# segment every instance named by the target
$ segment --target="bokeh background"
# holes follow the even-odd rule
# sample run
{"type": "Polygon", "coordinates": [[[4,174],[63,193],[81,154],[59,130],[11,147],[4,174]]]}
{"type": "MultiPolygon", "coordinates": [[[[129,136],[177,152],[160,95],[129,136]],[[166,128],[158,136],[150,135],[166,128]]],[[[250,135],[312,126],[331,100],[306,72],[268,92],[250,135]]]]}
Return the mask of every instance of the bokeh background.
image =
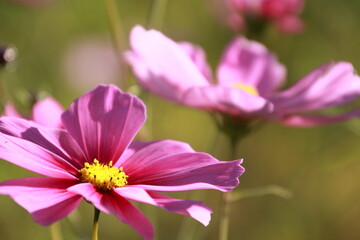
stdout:
{"type": "MultiPolygon", "coordinates": [[[[360,173],[360,121],[356,119],[345,123],[308,129],[284,127],[274,123],[268,123],[238,144],[237,157],[245,159],[244,164],[246,171],[237,190],[242,190],[274,184],[287,188],[294,195],[289,200],[271,195],[243,199],[232,205],[230,239],[261,240],[290,240],[335,239],[352,240],[359,239],[360,199],[359,177],[360,173]]],[[[132,92],[138,92],[134,79],[127,70],[118,66],[118,55],[112,48],[110,30],[103,1],[75,0],[61,0],[41,1],[37,4],[22,4],[14,0],[0,0],[0,44],[11,44],[17,48],[18,54],[17,60],[0,71],[2,101],[11,100],[24,115],[29,114],[29,108],[35,96],[53,95],[66,109],[72,100],[100,83],[112,82],[132,92]]],[[[280,61],[286,65],[288,72],[287,84],[291,84],[313,69],[331,60],[345,60],[353,63],[355,69],[360,69],[360,2],[356,0],[319,0],[307,1],[302,17],[307,25],[300,35],[281,35],[274,29],[267,29],[263,43],[277,54],[280,61]]],[[[174,139],[188,142],[198,151],[208,152],[225,161],[229,155],[229,144],[224,136],[219,135],[207,113],[171,103],[151,95],[143,95],[149,110],[149,119],[143,134],[150,139],[174,139]]],[[[177,41],[189,41],[200,45],[206,50],[209,61],[214,69],[225,45],[235,36],[223,23],[221,0],[170,0],[168,4],[162,31],[177,41]]],[[[0,239],[14,240],[23,239],[50,239],[49,229],[38,225],[32,221],[30,215],[7,196],[0,196],[0,239]]],[[[123,36],[127,41],[129,32],[135,24],[148,25],[151,0],[118,0],[117,4],[123,26],[123,36]]],[[[65,239],[90,239],[92,223],[92,207],[85,201],[78,210],[68,218],[60,221],[65,239]]],[[[150,207],[139,206],[156,224],[156,239],[176,239],[184,217],[150,207]]],[[[100,239],[140,239],[133,230],[120,222],[113,216],[102,214],[100,218],[100,239]]],[[[203,191],[203,200],[214,209],[212,222],[206,229],[193,220],[191,224],[199,228],[200,234],[195,239],[217,239],[217,229],[220,192],[203,191]]],[[[28,172],[5,162],[0,162],[0,180],[31,176],[28,172]]],[[[187,193],[176,193],[176,197],[192,197],[187,193]]]]}

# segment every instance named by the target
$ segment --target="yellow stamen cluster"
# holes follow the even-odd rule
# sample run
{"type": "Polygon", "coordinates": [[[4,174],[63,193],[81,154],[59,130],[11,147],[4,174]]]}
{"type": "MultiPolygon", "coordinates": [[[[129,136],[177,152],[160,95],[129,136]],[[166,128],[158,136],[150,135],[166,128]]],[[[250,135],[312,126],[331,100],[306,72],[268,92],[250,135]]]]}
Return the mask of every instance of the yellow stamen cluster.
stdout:
{"type": "Polygon", "coordinates": [[[242,83],[236,83],[232,85],[234,87],[242,90],[253,95],[258,96],[259,96],[259,94],[257,90],[257,89],[250,85],[242,83]]]}
{"type": "Polygon", "coordinates": [[[85,167],[80,170],[79,171],[81,175],[80,177],[81,181],[90,183],[97,187],[98,190],[103,191],[108,191],[114,188],[121,187],[126,185],[128,176],[124,173],[122,167],[118,168],[112,166],[112,161],[108,165],[104,164],[100,164],[96,158],[92,164],[85,163],[85,167]]]}

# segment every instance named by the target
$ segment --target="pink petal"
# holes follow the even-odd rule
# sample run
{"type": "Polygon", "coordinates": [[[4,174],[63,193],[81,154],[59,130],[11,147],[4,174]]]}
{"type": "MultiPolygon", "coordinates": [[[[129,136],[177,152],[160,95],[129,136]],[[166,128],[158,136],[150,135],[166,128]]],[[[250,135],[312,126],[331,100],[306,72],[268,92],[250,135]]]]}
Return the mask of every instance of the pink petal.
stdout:
{"type": "Polygon", "coordinates": [[[350,63],[342,62],[337,63],[331,63],[324,65],[310,73],[294,85],[288,89],[272,96],[270,100],[274,103],[276,111],[280,113],[292,113],[302,111],[306,111],[317,110],[329,107],[342,105],[353,101],[360,96],[360,80],[359,76],[355,75],[353,67],[350,63]]]}
{"type": "Polygon", "coordinates": [[[43,177],[28,177],[30,178],[17,179],[6,181],[0,183],[0,194],[4,194],[8,195],[16,201],[17,203],[28,211],[36,222],[42,225],[49,225],[67,216],[78,207],[82,199],[82,197],[76,194],[68,192],[66,188],[76,183],[76,181],[64,179],[58,179],[43,177]]]}
{"type": "Polygon", "coordinates": [[[33,122],[18,118],[6,117],[0,118],[0,132],[25,140],[29,141],[50,152],[53,154],[57,155],[57,159],[60,161],[61,165],[67,166],[70,165],[70,170],[72,167],[76,175],[78,169],[83,167],[83,164],[85,156],[82,150],[70,135],[66,132],[60,129],[54,129],[46,128],[37,124],[33,122]]]}
{"type": "Polygon", "coordinates": [[[150,91],[160,96],[177,102],[181,97],[182,93],[190,87],[195,86],[203,86],[209,84],[208,80],[203,76],[202,71],[186,53],[179,45],[156,30],[146,30],[139,26],[135,26],[131,32],[130,40],[131,50],[125,54],[125,57],[133,69],[134,73],[140,82],[141,85],[150,91]]]}
{"type": "Polygon", "coordinates": [[[212,78],[212,72],[210,67],[206,59],[206,54],[204,50],[200,47],[188,42],[180,42],[179,45],[186,53],[197,67],[206,79],[210,82],[211,82],[212,78]]]}
{"type": "Polygon", "coordinates": [[[288,15],[290,16],[285,16],[279,19],[276,23],[280,31],[284,32],[285,33],[296,34],[302,32],[304,28],[304,24],[302,20],[296,16],[288,15]]]}
{"type": "Polygon", "coordinates": [[[226,20],[227,23],[229,27],[235,31],[241,31],[246,27],[246,23],[244,17],[238,14],[238,13],[232,12],[234,13],[230,13],[226,20]]]}
{"type": "Polygon", "coordinates": [[[143,238],[147,240],[153,239],[154,235],[154,231],[152,225],[148,219],[134,206],[128,201],[116,193],[112,191],[105,195],[104,196],[103,205],[118,218],[124,223],[130,226],[143,238]]]}
{"type": "Polygon", "coordinates": [[[6,103],[4,107],[4,111],[3,116],[16,117],[21,117],[21,116],[17,111],[13,104],[11,103],[6,103]]]}
{"type": "Polygon", "coordinates": [[[144,189],[137,187],[131,187],[127,186],[120,188],[114,189],[115,192],[119,194],[123,197],[132,200],[156,206],[160,207],[167,211],[176,213],[192,217],[200,222],[206,226],[210,223],[211,215],[212,211],[201,202],[194,201],[188,200],[175,199],[158,193],[145,191],[144,189]]]}
{"type": "Polygon", "coordinates": [[[57,155],[29,141],[25,140],[15,137],[0,133],[0,158],[19,166],[26,169],[42,175],[52,177],[59,178],[76,179],[75,175],[78,175],[77,169],[68,163],[68,162],[57,155]]]}
{"type": "Polygon", "coordinates": [[[221,112],[241,118],[250,118],[257,117],[266,116],[272,112],[273,108],[272,104],[268,101],[260,96],[253,95],[242,90],[233,87],[211,86],[206,87],[195,87],[186,92],[182,101],[186,105],[203,109],[208,110],[221,112]]]}
{"type": "Polygon", "coordinates": [[[194,150],[186,143],[181,142],[172,140],[163,140],[159,141],[153,141],[149,142],[133,141],[129,146],[121,157],[119,161],[113,166],[118,167],[123,167],[130,172],[136,170],[138,166],[142,166],[155,159],[174,154],[185,152],[194,152],[194,150]]]}
{"type": "Polygon", "coordinates": [[[100,85],[96,88],[74,101],[69,109],[62,116],[62,120],[65,128],[85,152],[88,161],[92,161],[97,158],[101,163],[106,163],[111,161],[115,164],[121,155],[130,143],[146,119],[145,111],[145,107],[141,100],[130,94],[121,92],[115,85],[100,85]]]}
{"type": "Polygon", "coordinates": [[[182,153],[160,156],[156,153],[153,159],[150,150],[149,155],[145,160],[142,160],[135,154],[125,162],[123,166],[125,173],[129,176],[128,181],[128,185],[140,185],[146,189],[165,191],[180,191],[192,189],[217,189],[223,191],[229,191],[235,187],[239,182],[238,177],[245,171],[240,165],[241,161],[221,162],[209,155],[204,153],[182,153]]]}
{"type": "Polygon", "coordinates": [[[102,203],[104,194],[103,194],[99,192],[98,191],[95,186],[90,183],[80,183],[75,185],[68,188],[67,190],[70,192],[75,193],[82,196],[83,197],[89,202],[93,204],[96,208],[110,215],[110,211],[105,207],[104,207],[102,203]]]}
{"type": "Polygon", "coordinates": [[[220,63],[217,74],[219,84],[227,86],[231,86],[237,83],[242,83],[255,87],[261,96],[267,96],[271,92],[278,88],[284,81],[286,73],[285,67],[277,61],[276,57],[271,53],[261,44],[257,42],[248,40],[243,37],[238,37],[231,42],[225,51],[220,63]]]}
{"type": "Polygon", "coordinates": [[[50,97],[48,97],[36,103],[33,107],[33,113],[32,119],[37,123],[43,126],[48,127],[59,128],[62,126],[61,119],[61,114],[62,114],[64,110],[60,104],[54,99],[50,97]]]}
{"type": "Polygon", "coordinates": [[[284,124],[289,126],[304,127],[311,127],[320,125],[331,124],[346,121],[351,119],[354,118],[360,117],[360,109],[356,109],[351,111],[344,113],[332,115],[292,115],[284,117],[281,121],[284,124]]]}

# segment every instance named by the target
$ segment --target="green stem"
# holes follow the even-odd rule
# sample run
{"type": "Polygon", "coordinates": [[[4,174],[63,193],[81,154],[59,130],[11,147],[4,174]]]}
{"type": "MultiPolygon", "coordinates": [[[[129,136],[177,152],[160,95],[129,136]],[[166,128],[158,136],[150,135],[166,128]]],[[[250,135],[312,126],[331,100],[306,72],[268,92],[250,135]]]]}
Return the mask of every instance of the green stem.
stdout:
{"type": "MultiPolygon", "coordinates": [[[[123,27],[121,23],[117,6],[114,0],[104,0],[107,16],[110,27],[110,29],[112,40],[113,45],[118,59],[121,72],[121,80],[122,85],[124,85],[125,81],[124,82],[125,71],[124,67],[125,65],[121,56],[123,51],[126,47],[126,41],[124,37],[125,36],[123,27]]],[[[123,88],[126,86],[121,86],[119,86],[123,88]]]]}
{"type": "Polygon", "coordinates": [[[155,28],[159,30],[161,30],[162,26],[163,26],[166,10],[167,4],[167,0],[152,0],[152,3],[149,16],[148,23],[148,28],[155,28]]]}
{"type": "Polygon", "coordinates": [[[60,224],[59,223],[55,223],[50,226],[51,239],[54,240],[60,240],[64,239],[62,237],[60,226],[60,224]]]}
{"type": "Polygon", "coordinates": [[[92,235],[92,240],[98,240],[98,223],[100,214],[100,210],[99,210],[95,207],[94,208],[93,228],[92,235]]]}
{"type": "MultiPolygon", "coordinates": [[[[219,240],[227,240],[229,235],[230,217],[230,211],[231,205],[232,193],[230,192],[224,192],[223,194],[222,192],[221,203],[221,208],[219,228],[219,240]]],[[[233,160],[236,156],[236,148],[239,138],[239,137],[233,135],[229,135],[230,143],[230,160],[233,160]]]]}
{"type": "Polygon", "coordinates": [[[269,185],[267,186],[259,187],[250,189],[246,189],[239,191],[234,192],[232,195],[231,202],[233,202],[246,198],[251,197],[255,197],[267,195],[274,195],[285,199],[289,199],[291,198],[293,194],[287,189],[283,187],[276,185],[269,185]]]}
{"type": "Polygon", "coordinates": [[[221,204],[221,214],[219,228],[219,240],[227,240],[228,238],[229,233],[230,217],[230,210],[231,196],[231,192],[224,192],[226,193],[222,193],[221,204]]]}
{"type": "Polygon", "coordinates": [[[114,46],[118,52],[122,52],[125,46],[124,31],[122,26],[117,8],[117,6],[114,0],[104,0],[104,2],[106,10],[112,36],[114,46]]]}

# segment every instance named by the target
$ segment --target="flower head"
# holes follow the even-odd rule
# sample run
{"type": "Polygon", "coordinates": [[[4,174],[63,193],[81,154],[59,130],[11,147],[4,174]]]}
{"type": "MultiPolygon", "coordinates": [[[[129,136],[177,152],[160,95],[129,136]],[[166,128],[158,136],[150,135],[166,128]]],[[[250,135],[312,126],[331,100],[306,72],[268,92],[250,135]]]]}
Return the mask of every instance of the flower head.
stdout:
{"type": "Polygon", "coordinates": [[[290,33],[296,33],[300,32],[303,28],[303,24],[302,20],[298,17],[303,10],[304,2],[303,0],[227,0],[230,12],[229,18],[229,22],[230,26],[237,30],[242,30],[247,24],[251,24],[251,21],[273,22],[277,27],[277,28],[283,32],[290,33]]]}
{"type": "Polygon", "coordinates": [[[327,115],[311,112],[326,108],[344,105],[360,97],[360,78],[354,72],[353,66],[349,63],[343,62],[336,63],[332,62],[320,67],[301,79],[291,87],[282,91],[278,90],[284,81],[286,73],[285,67],[277,61],[276,57],[265,48],[262,44],[239,37],[233,40],[225,50],[217,70],[217,83],[212,82],[210,69],[206,61],[204,51],[198,47],[187,43],[176,43],[159,32],[154,30],[145,31],[142,27],[138,26],[131,31],[131,51],[127,52],[125,56],[132,68],[140,84],[148,90],[160,96],[181,104],[227,115],[242,121],[248,122],[254,120],[268,120],[281,122],[288,125],[299,126],[311,126],[348,120],[360,114],[360,109],[334,115],[327,115]]]}
{"type": "Polygon", "coordinates": [[[238,178],[245,170],[240,166],[241,160],[221,162],[206,153],[196,153],[188,144],[170,140],[147,142],[133,141],[134,137],[146,119],[144,104],[136,97],[130,94],[121,92],[118,88],[112,85],[101,85],[73,102],[69,109],[62,114],[62,122],[64,129],[47,128],[30,121],[19,118],[9,117],[0,117],[0,158],[44,176],[10,180],[0,183],[0,194],[6,194],[13,198],[16,202],[30,212],[36,222],[43,225],[48,225],[67,216],[85,199],[103,212],[113,214],[123,222],[131,226],[145,239],[153,239],[153,229],[149,220],[129,201],[136,201],[160,207],[168,211],[190,216],[206,225],[209,223],[211,210],[202,203],[197,201],[175,199],[157,192],[180,191],[198,189],[216,189],[222,191],[231,191],[239,182],[238,178]]]}

